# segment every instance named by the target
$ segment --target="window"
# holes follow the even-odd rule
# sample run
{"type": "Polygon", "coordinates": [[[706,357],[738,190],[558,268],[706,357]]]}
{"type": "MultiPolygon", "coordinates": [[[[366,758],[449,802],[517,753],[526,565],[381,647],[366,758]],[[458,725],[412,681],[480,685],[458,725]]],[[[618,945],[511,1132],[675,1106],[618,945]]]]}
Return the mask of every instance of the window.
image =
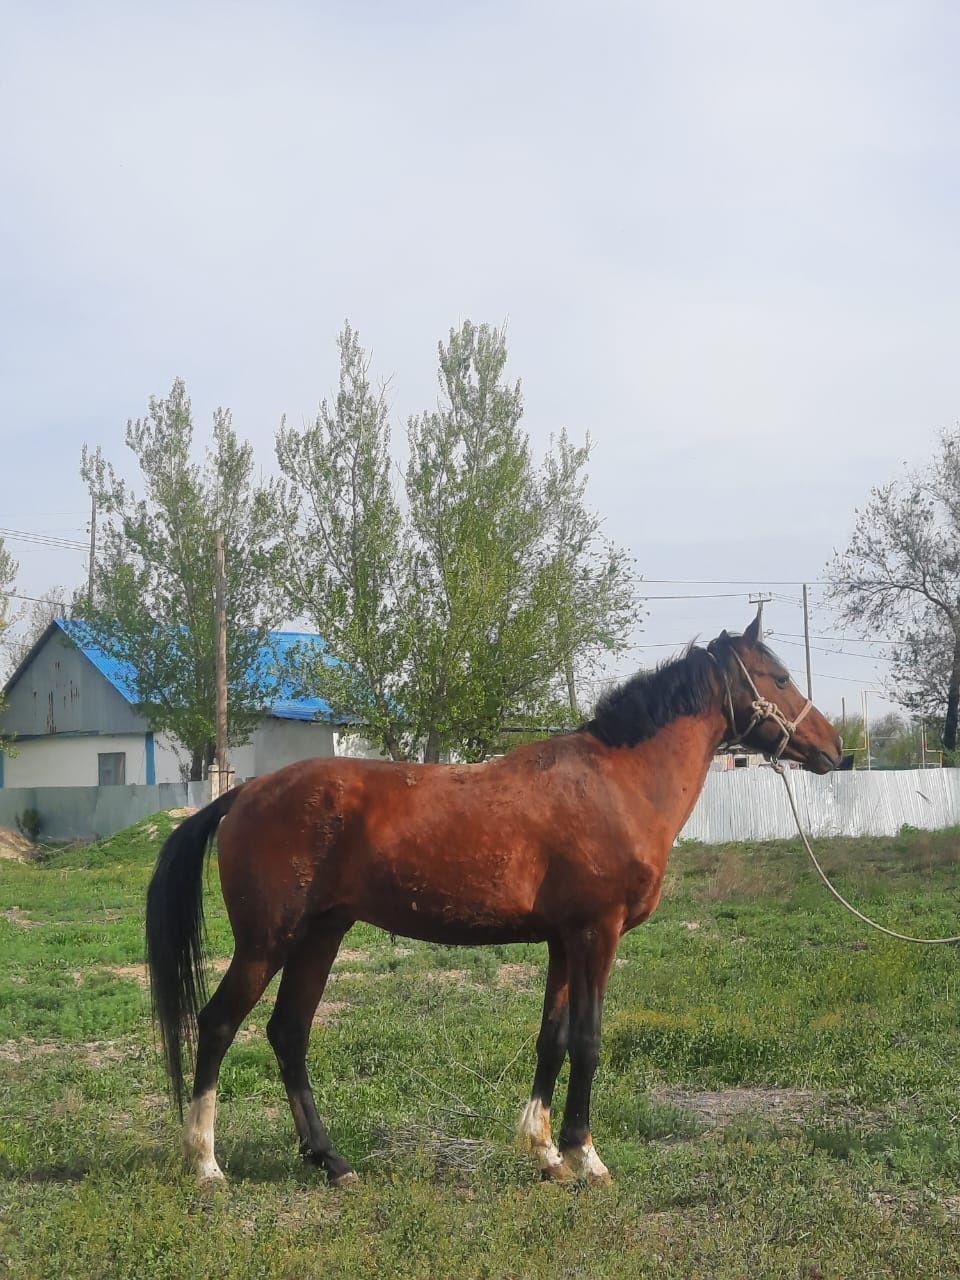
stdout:
{"type": "Polygon", "coordinates": [[[98,753],[98,785],[103,786],[125,784],[125,752],[115,753],[98,753]]]}

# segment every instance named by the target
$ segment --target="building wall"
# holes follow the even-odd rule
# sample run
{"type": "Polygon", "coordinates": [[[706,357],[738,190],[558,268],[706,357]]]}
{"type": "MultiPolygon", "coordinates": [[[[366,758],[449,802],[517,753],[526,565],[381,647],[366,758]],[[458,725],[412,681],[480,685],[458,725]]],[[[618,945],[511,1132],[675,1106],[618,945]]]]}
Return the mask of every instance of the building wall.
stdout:
{"type": "Polygon", "coordinates": [[[334,730],[327,724],[314,721],[308,722],[265,717],[252,737],[254,775],[259,776],[276,770],[294,762],[315,757],[330,757],[334,755],[334,730]]]}
{"type": "Polygon", "coordinates": [[[94,666],[60,631],[54,630],[7,694],[7,707],[0,722],[5,731],[21,737],[93,732],[117,734],[145,733],[148,725],[94,666]]]}
{"type": "MultiPolygon", "coordinates": [[[[98,786],[98,753],[125,753],[125,780],[127,784],[147,784],[147,735],[143,732],[134,734],[59,734],[49,737],[19,740],[15,743],[16,755],[5,755],[3,761],[3,788],[98,786]]],[[[151,781],[179,781],[179,773],[176,779],[155,778],[151,781]]]]}

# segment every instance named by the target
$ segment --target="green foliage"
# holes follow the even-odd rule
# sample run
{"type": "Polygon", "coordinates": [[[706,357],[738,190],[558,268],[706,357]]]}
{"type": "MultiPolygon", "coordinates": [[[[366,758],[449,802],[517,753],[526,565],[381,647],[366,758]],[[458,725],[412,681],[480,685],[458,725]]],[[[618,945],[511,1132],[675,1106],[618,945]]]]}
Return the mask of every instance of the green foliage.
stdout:
{"type": "Polygon", "coordinates": [[[324,400],[314,423],[299,432],[283,423],[277,437],[277,459],[287,482],[280,494],[289,551],[282,568],[293,613],[307,616],[338,663],[316,662],[304,654],[294,655],[296,670],[291,673],[307,689],[321,692],[337,714],[359,718],[367,735],[396,757],[404,755],[410,740],[401,703],[401,678],[409,659],[411,615],[404,565],[400,511],[390,482],[389,427],[384,391],[373,391],[368,377],[369,361],[349,324],[339,336],[340,386],[333,407],[324,400]]]}
{"type": "Polygon", "coordinates": [[[140,468],[144,492],[137,498],[103,457],[84,448],[82,472],[105,518],[100,529],[93,600],[86,602],[81,613],[95,640],[111,656],[131,664],[140,708],[154,730],[170,733],[191,751],[191,778],[199,778],[212,757],[215,734],[215,665],[214,550],[217,531],[225,534],[226,566],[228,720],[231,743],[245,742],[276,686],[277,674],[256,661],[269,631],[282,616],[276,578],[277,486],[254,483],[252,449],[235,436],[229,411],[218,409],[213,417],[213,440],[203,467],[192,461],[193,425],[191,406],[182,380],[176,380],[167,399],[151,399],[146,417],[127,424],[126,442],[140,468]]]}
{"type": "Polygon", "coordinates": [[[322,403],[317,421],[300,433],[284,426],[277,441],[279,463],[289,483],[283,496],[290,558],[284,573],[292,612],[308,616],[338,662],[316,667],[308,679],[338,710],[359,715],[368,735],[395,758],[419,754],[432,761],[450,751],[465,759],[482,759],[499,745],[504,727],[552,716],[561,686],[575,708],[574,670],[621,646],[636,613],[627,557],[600,536],[599,519],[584,506],[585,468],[590,452],[561,436],[539,472],[523,429],[521,387],[505,381],[506,347],[503,332],[466,322],[439,349],[441,399],[437,409],[410,419],[403,511],[391,483],[388,415],[384,395],[370,389],[368,359],[349,325],[340,336],[340,389],[334,408],[322,403]]]}
{"type": "MultiPolygon", "coordinates": [[[[871,721],[869,732],[870,759],[872,768],[888,769],[903,769],[923,767],[920,728],[893,711],[871,721]]],[[[866,744],[863,717],[858,714],[844,718],[835,717],[830,721],[842,740],[844,754],[854,753],[856,768],[866,768],[866,744]]],[[[928,754],[936,748],[937,736],[934,732],[928,742],[928,754]]]]}

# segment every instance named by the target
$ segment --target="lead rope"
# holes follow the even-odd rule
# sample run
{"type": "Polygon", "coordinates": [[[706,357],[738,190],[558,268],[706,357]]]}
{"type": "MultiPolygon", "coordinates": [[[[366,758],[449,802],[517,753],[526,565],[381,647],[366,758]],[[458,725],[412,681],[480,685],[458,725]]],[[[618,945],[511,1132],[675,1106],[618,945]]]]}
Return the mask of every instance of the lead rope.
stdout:
{"type": "Polygon", "coordinates": [[[921,945],[943,945],[960,943],[960,936],[932,938],[923,938],[911,936],[886,927],[873,920],[860,911],[844,898],[831,882],[819,862],[802,827],[792,790],[787,775],[787,771],[779,760],[771,761],[771,766],[782,778],[786,789],[791,809],[804,847],[819,875],[830,892],[848,911],[869,926],[880,932],[898,940],[921,945]]]}

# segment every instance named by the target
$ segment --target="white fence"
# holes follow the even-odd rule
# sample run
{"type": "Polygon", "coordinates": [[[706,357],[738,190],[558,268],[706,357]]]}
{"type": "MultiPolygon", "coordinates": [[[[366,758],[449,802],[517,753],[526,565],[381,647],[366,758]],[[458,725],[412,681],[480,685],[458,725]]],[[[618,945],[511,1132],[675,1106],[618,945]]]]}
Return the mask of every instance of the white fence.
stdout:
{"type": "MultiPolygon", "coordinates": [[[[960,824],[960,769],[933,769],[922,771],[862,771],[816,776],[794,769],[789,776],[806,831],[813,836],[895,835],[904,825],[932,829],[960,824]]],[[[209,783],[136,786],[0,789],[0,825],[13,826],[19,813],[30,807],[39,812],[47,839],[90,838],[107,835],[160,809],[202,805],[210,801],[209,783]]],[[[766,768],[710,772],[703,791],[680,837],[711,843],[794,838],[796,831],[782,780],[766,768]]]]}
{"type": "MultiPolygon", "coordinates": [[[[788,774],[804,828],[812,837],[894,835],[905,825],[931,830],[960,824],[960,769],[933,769],[905,771],[854,771],[818,776],[794,769],[788,774]]],[[[680,837],[708,843],[784,839],[797,835],[783,781],[768,768],[710,772],[703,791],[680,837]]]]}

